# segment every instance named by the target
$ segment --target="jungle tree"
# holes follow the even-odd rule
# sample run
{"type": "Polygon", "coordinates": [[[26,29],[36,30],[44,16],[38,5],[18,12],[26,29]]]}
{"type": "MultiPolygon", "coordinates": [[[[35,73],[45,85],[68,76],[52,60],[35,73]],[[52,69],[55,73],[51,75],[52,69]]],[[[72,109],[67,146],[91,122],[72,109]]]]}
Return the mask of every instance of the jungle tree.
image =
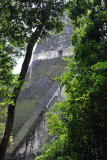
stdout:
{"type": "MultiPolygon", "coordinates": [[[[62,30],[62,24],[59,20],[59,16],[63,14],[63,1],[51,0],[47,1],[47,0],[17,0],[18,1],[10,0],[12,1],[5,0],[1,0],[0,5],[0,13],[1,11],[0,18],[0,31],[1,51],[0,57],[2,60],[2,55],[7,54],[6,49],[4,52],[4,49],[8,44],[14,47],[20,48],[24,46],[25,48],[26,46],[26,52],[25,57],[19,77],[17,81],[17,85],[16,86],[12,88],[11,101],[13,102],[8,105],[7,119],[6,126],[4,134],[2,141],[0,145],[0,160],[3,160],[4,158],[11,133],[14,119],[14,114],[15,106],[19,93],[24,81],[29,64],[32,54],[33,48],[36,42],[40,41],[39,40],[48,36],[50,30],[55,30],[56,28],[56,32],[58,32],[62,30]]],[[[9,60],[8,54],[7,56],[8,60],[9,60]]],[[[10,70],[10,76],[11,74],[11,68],[10,70]]],[[[12,55],[11,52],[10,55],[12,55]]],[[[11,82],[11,77],[10,80],[11,82]]]]}

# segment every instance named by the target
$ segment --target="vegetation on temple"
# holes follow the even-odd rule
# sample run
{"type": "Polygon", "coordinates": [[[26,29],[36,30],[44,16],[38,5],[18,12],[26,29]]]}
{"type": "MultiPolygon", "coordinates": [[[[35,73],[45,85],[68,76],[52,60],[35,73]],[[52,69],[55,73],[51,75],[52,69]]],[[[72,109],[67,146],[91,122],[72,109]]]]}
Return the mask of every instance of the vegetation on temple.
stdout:
{"type": "Polygon", "coordinates": [[[46,114],[47,120],[47,128],[49,135],[57,137],[55,141],[47,139],[43,147],[42,155],[38,156],[35,160],[106,160],[107,158],[106,146],[107,142],[107,133],[106,129],[107,123],[106,113],[107,107],[107,2],[99,0],[71,0],[68,4],[68,15],[70,19],[74,29],[74,33],[71,38],[71,42],[74,47],[74,59],[67,58],[68,64],[66,70],[61,77],[56,79],[62,84],[60,85],[65,86],[65,92],[67,96],[66,100],[60,102],[50,109],[49,113],[46,114]]]}

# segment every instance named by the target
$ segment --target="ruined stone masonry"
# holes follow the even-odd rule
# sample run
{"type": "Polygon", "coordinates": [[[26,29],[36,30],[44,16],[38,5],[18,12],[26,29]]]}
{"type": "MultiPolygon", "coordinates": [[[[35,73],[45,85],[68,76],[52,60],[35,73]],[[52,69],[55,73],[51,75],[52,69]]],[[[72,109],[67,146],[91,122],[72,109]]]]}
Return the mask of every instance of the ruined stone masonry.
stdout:
{"type": "Polygon", "coordinates": [[[41,43],[43,44],[37,45],[37,46],[34,52],[33,57],[34,60],[39,59],[48,59],[55,58],[63,56],[67,56],[72,54],[71,51],[71,46],[70,39],[71,35],[73,32],[73,30],[70,24],[68,17],[67,17],[65,13],[64,16],[62,19],[62,21],[65,21],[66,23],[64,31],[60,34],[55,35],[54,37],[54,35],[50,35],[50,37],[48,37],[41,43]]]}

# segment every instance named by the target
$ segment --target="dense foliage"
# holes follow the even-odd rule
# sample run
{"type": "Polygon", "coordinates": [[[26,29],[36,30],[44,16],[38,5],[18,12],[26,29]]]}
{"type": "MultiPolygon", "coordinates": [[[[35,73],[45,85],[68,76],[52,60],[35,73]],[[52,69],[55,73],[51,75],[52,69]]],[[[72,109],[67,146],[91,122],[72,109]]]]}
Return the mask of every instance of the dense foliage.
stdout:
{"type": "Polygon", "coordinates": [[[41,156],[37,157],[36,160],[85,160],[106,160],[107,156],[106,148],[107,140],[107,133],[106,129],[107,123],[106,113],[107,107],[107,5],[106,1],[96,0],[73,0],[68,3],[68,15],[71,20],[74,29],[74,33],[71,38],[72,45],[74,46],[74,56],[73,60],[67,57],[68,65],[66,70],[62,76],[58,80],[61,84],[65,86],[65,92],[67,95],[67,99],[63,101],[58,103],[53,107],[52,107],[47,115],[47,129],[50,135],[56,136],[56,141],[52,142],[51,140],[47,142],[44,146],[43,152],[41,156]]]}
{"type": "Polygon", "coordinates": [[[12,94],[12,91],[16,84],[17,75],[16,77],[13,73],[12,75],[13,63],[12,57],[8,54],[2,49],[0,53],[0,143],[3,136],[5,127],[5,125],[7,114],[7,106],[8,104],[12,104],[13,102],[11,98],[12,94]]]}

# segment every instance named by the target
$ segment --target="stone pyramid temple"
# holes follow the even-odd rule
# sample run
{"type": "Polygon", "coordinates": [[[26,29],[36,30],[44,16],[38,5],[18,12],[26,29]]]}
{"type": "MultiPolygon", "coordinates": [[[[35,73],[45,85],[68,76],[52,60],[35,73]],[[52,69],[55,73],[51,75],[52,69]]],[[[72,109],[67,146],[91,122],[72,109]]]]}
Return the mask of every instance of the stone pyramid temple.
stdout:
{"type": "Polygon", "coordinates": [[[55,35],[51,35],[47,38],[43,40],[42,44],[37,44],[36,48],[33,54],[33,61],[30,67],[26,76],[26,81],[23,87],[16,105],[15,118],[12,135],[14,139],[13,144],[8,150],[7,153],[7,159],[12,160],[29,160],[34,158],[41,153],[42,149],[42,145],[44,141],[44,138],[46,138],[49,136],[47,133],[45,126],[46,123],[45,114],[49,109],[52,106],[57,102],[63,99],[64,97],[63,93],[61,91],[64,89],[59,86],[59,84],[53,79],[61,75],[65,69],[67,65],[66,61],[62,60],[62,57],[69,56],[67,55],[72,56],[72,52],[70,43],[70,39],[71,35],[73,32],[72,26],[70,24],[69,20],[65,14],[63,18],[61,18],[62,20],[66,22],[65,28],[63,32],[61,34],[55,35]]]}

